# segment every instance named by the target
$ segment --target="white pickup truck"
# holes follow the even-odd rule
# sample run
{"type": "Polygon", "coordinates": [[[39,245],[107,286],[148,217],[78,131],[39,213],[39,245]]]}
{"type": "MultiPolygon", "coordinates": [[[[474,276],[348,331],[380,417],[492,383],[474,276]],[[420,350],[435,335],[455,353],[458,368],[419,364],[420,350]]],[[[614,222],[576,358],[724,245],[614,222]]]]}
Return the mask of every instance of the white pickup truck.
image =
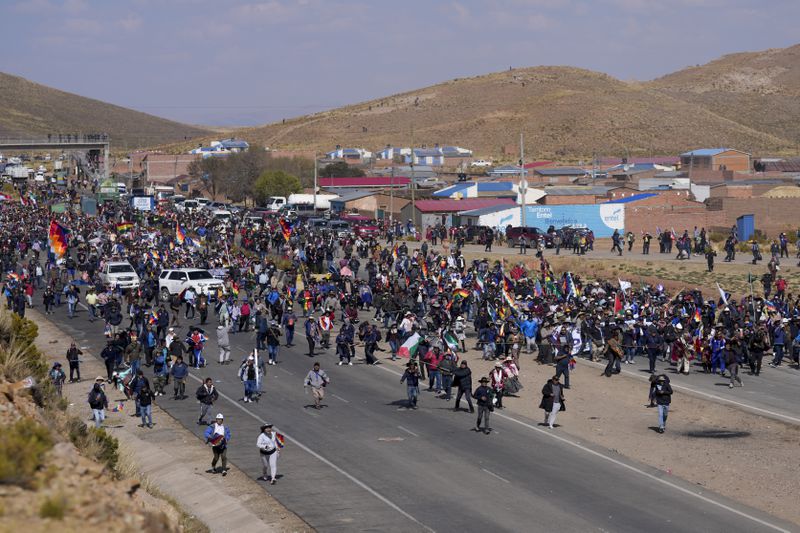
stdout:
{"type": "Polygon", "coordinates": [[[195,268],[182,268],[180,269],[168,269],[162,270],[159,276],[159,290],[161,301],[168,301],[172,295],[179,294],[190,287],[198,294],[206,294],[214,297],[218,289],[224,289],[224,282],[214,277],[208,270],[195,268]]]}
{"type": "Polygon", "coordinates": [[[138,288],[140,284],[140,278],[128,261],[119,261],[106,263],[99,275],[100,279],[103,284],[124,289],[138,288]]]}

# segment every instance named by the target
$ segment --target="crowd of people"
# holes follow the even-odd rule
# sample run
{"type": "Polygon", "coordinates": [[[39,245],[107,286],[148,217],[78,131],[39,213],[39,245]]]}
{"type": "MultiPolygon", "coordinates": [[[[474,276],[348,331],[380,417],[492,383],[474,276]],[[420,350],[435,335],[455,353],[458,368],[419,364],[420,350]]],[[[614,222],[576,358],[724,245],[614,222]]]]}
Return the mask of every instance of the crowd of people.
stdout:
{"type": "MultiPolygon", "coordinates": [[[[739,367],[748,366],[753,377],[762,373],[762,359],[771,353],[770,367],[798,361],[800,338],[800,298],[791,297],[785,279],[764,275],[764,296],[735,299],[723,291],[711,299],[697,288],[668,294],[661,285],[634,286],[621,280],[585,279],[576,272],[555,272],[542,254],[531,262],[464,258],[463,240],[438,234],[408,241],[401,238],[407,229],[394,228],[382,239],[343,235],[296,221],[270,218],[258,229],[238,220],[221,224],[204,211],[178,212],[165,205],[150,213],[136,212],[122,204],[106,203],[94,217],[70,209],[53,215],[47,207],[59,194],[52,189],[19,204],[6,202],[0,211],[0,257],[5,275],[3,288],[8,307],[21,315],[41,298],[45,314],[66,303],[70,319],[85,305],[87,321],[101,320],[107,343],[101,354],[108,375],[95,379],[88,400],[97,426],[101,427],[109,403],[103,388],[110,383],[133,399],[143,428],[152,427],[152,405],[172,381],[175,400],[186,399],[186,378],[214,360],[206,355],[207,329],[215,328],[219,365],[231,364],[231,336],[254,331],[255,345],[237,369],[243,385],[242,402],[258,402],[266,367],[278,363],[280,346],[293,346],[296,334],[306,337],[309,357],[332,348],[340,365],[351,366],[361,347],[366,364],[380,364],[375,351],[386,350],[392,359],[408,358],[403,378],[409,409],[416,409],[423,386],[447,402],[456,388],[455,411],[464,397],[471,413],[477,403],[476,430],[489,433],[489,412],[503,408],[503,398],[521,393],[519,373],[525,353],[540,365],[554,365],[556,374],[543,385],[541,403],[547,427],[555,427],[557,413],[565,409],[571,370],[579,358],[607,361],[604,375],[611,377],[637,358],[646,358],[652,375],[651,400],[658,406],[660,431],[664,430],[672,392],[668,371],[685,374],[694,371],[728,376],[731,387],[743,385],[739,367]],[[219,288],[170,294],[159,290],[159,274],[164,268],[205,268],[225,282],[219,288]],[[137,289],[124,289],[103,283],[99,274],[108,261],[129,261],[141,280],[137,289]],[[475,347],[495,366],[475,388],[465,352],[475,347]],[[51,237],[54,223],[66,234],[64,250],[54,250],[51,237]],[[177,334],[182,322],[189,328],[186,335],[177,334]]],[[[225,447],[231,439],[220,414],[211,424],[206,417],[219,396],[208,378],[194,394],[200,405],[198,424],[207,425],[206,439],[215,449],[212,471],[226,471],[225,447]]],[[[312,390],[315,408],[320,408],[329,379],[316,363],[303,383],[312,390]]],[[[275,480],[270,429],[265,427],[258,448],[266,451],[264,479],[275,480]]],[[[80,350],[73,344],[66,353],[70,381],[80,381],[80,350]]],[[[59,364],[52,374],[62,383],[66,377],[59,364]]]]}

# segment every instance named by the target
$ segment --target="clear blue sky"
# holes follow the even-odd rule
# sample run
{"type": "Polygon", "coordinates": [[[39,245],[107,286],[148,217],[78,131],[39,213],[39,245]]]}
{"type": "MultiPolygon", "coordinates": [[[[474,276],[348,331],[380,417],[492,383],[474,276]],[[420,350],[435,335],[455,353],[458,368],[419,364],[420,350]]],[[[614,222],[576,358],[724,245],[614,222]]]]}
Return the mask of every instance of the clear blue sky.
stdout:
{"type": "Polygon", "coordinates": [[[0,55],[0,70],[57,88],[185,122],[218,125],[253,125],[383,96],[448,80],[516,67],[543,65],[570,65],[602,71],[622,79],[650,79],[693,64],[703,63],[727,53],[793,45],[799,41],[800,0],[402,0],[0,0],[5,51],[0,55]]]}

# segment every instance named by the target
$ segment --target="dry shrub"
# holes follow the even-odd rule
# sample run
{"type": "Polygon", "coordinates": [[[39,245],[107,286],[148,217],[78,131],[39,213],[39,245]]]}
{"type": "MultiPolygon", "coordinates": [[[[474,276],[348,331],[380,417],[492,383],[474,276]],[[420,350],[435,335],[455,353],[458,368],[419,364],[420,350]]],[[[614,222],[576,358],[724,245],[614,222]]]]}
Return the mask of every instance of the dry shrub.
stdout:
{"type": "Polygon", "coordinates": [[[35,488],[36,474],[43,464],[46,452],[52,448],[53,441],[49,430],[41,425],[31,420],[22,419],[17,421],[12,427],[6,428],[0,434],[0,484],[11,484],[29,488],[35,488]]]}

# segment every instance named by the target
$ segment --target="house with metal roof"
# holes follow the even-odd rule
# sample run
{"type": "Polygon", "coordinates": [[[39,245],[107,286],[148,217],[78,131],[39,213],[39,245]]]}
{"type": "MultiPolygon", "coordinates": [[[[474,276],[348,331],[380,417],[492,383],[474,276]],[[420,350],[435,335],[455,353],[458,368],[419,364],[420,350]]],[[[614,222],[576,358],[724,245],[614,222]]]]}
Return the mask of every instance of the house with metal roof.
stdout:
{"type": "Polygon", "coordinates": [[[519,176],[521,172],[525,175],[528,175],[528,170],[521,170],[518,165],[503,165],[498,167],[493,168],[487,172],[488,176],[495,178],[511,176],[519,176]]]}
{"type": "Polygon", "coordinates": [[[508,181],[504,182],[465,182],[457,183],[433,193],[433,196],[444,198],[467,198],[490,197],[516,197],[517,193],[517,185],[513,182],[508,181]]]}
{"type": "Polygon", "coordinates": [[[467,198],[463,199],[426,199],[416,201],[414,207],[410,204],[403,208],[401,215],[404,220],[412,219],[418,227],[433,226],[439,224],[443,224],[449,227],[453,224],[453,216],[462,211],[502,205],[509,206],[517,205],[515,199],[511,198],[467,198]]]}
{"type": "Polygon", "coordinates": [[[395,147],[388,144],[385,148],[377,152],[377,159],[382,160],[393,160],[396,158],[404,158],[411,155],[411,148],[407,147],[395,147]]]}
{"type": "Polygon", "coordinates": [[[689,151],[681,154],[681,169],[691,171],[719,171],[750,172],[752,168],[751,158],[751,154],[738,150],[730,148],[706,148],[689,151]]]}
{"type": "Polygon", "coordinates": [[[367,176],[363,177],[322,177],[318,178],[318,185],[323,188],[330,189],[334,189],[351,188],[355,189],[376,188],[407,188],[410,182],[410,178],[401,176],[367,176]]]}
{"type": "Polygon", "coordinates": [[[338,144],[334,150],[326,153],[327,160],[344,160],[348,162],[359,163],[373,158],[372,152],[362,148],[343,148],[338,144]]]}

